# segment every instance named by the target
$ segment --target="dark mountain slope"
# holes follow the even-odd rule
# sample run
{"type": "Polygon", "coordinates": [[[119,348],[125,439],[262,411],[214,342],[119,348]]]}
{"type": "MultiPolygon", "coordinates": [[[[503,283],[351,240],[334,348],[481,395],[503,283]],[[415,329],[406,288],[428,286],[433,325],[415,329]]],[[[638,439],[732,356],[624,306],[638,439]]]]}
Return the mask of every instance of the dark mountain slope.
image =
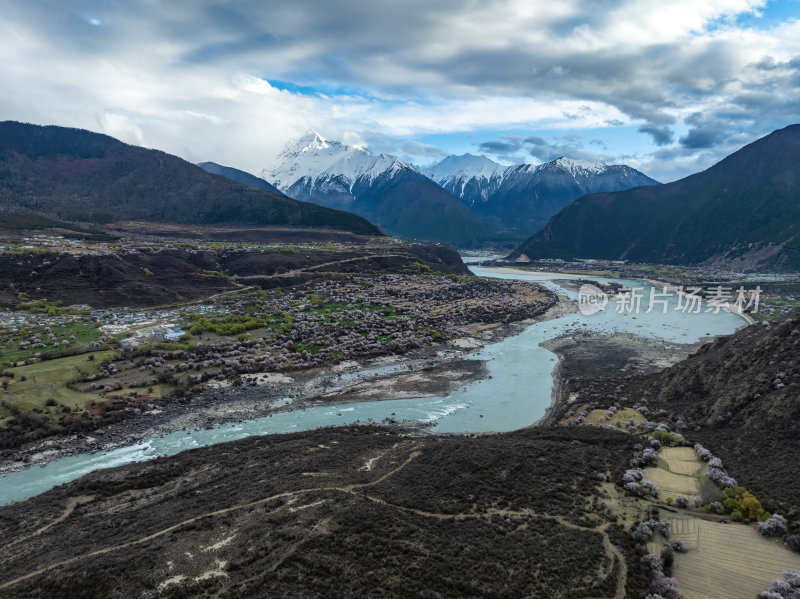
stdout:
{"type": "Polygon", "coordinates": [[[483,223],[463,203],[429,179],[406,165],[396,168],[390,168],[376,175],[372,173],[360,176],[353,181],[342,175],[335,176],[323,175],[315,178],[305,177],[299,180],[287,190],[287,194],[302,201],[314,202],[326,206],[343,208],[367,218],[387,231],[407,238],[451,243],[460,246],[468,246],[472,243],[485,240],[488,235],[483,223]]]}
{"type": "Polygon", "coordinates": [[[512,258],[524,254],[532,258],[565,258],[584,257],[653,262],[695,264],[710,260],[741,260],[740,265],[787,270],[800,268],[800,125],[792,125],[769,135],[743,148],[707,170],[675,182],[659,186],[639,188],[622,192],[590,195],[580,198],[551,219],[547,226],[512,253],[512,258]]]}
{"type": "Polygon", "coordinates": [[[203,162],[196,165],[209,173],[222,176],[257,189],[269,191],[278,194],[282,193],[277,188],[265,180],[249,173],[232,167],[225,166],[212,162],[203,162]]]}
{"type": "Polygon", "coordinates": [[[392,173],[386,172],[371,180],[358,179],[353,186],[354,201],[352,205],[353,210],[388,230],[418,239],[444,241],[464,246],[485,240],[487,233],[483,225],[473,213],[453,196],[422,175],[409,169],[392,173]]]}
{"type": "Polygon", "coordinates": [[[0,126],[0,209],[40,214],[66,221],[104,223],[127,220],[196,224],[269,225],[335,228],[364,234],[380,234],[375,227],[363,219],[354,215],[292,200],[282,195],[260,190],[211,174],[181,159],[163,152],[128,145],[110,137],[82,130],[50,126],[45,127],[14,122],[2,122],[0,126]]]}
{"type": "Polygon", "coordinates": [[[66,252],[0,254],[0,270],[3,274],[3,285],[0,289],[0,309],[12,309],[20,303],[18,293],[25,293],[35,300],[45,298],[67,304],[88,304],[95,308],[119,306],[154,306],[205,298],[220,292],[235,289],[237,276],[249,277],[246,284],[269,288],[307,283],[319,279],[329,272],[349,273],[367,270],[372,272],[401,273],[423,264],[435,272],[460,275],[470,275],[457,253],[448,247],[411,244],[396,244],[379,248],[358,246],[304,253],[289,251],[212,250],[180,247],[154,250],[140,248],[135,251],[122,250],[115,252],[78,255],[66,252]],[[224,273],[224,276],[207,276],[214,272],[224,273]],[[288,273],[295,273],[293,277],[284,276],[288,273]],[[317,265],[325,265],[317,272],[317,265]]]}
{"type": "Polygon", "coordinates": [[[650,403],[688,417],[690,429],[700,427],[689,434],[722,458],[730,474],[761,497],[773,499],[785,509],[791,506],[800,508],[800,480],[797,476],[797,457],[800,453],[800,314],[776,326],[750,326],[731,337],[721,339],[706,347],[690,359],[649,378],[641,384],[655,395],[650,403]]]}

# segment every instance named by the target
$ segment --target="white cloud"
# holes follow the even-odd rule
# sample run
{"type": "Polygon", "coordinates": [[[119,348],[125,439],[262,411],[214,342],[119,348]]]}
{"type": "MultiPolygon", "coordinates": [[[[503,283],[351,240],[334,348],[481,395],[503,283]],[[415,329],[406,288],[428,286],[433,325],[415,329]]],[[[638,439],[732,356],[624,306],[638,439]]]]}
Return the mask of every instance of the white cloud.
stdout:
{"type": "Polygon", "coordinates": [[[84,2],[80,15],[56,0],[9,5],[0,24],[0,113],[5,118],[98,129],[129,142],[165,149],[193,161],[212,160],[256,172],[281,148],[286,139],[311,127],[360,145],[378,133],[397,138],[501,128],[560,131],[600,129],[611,123],[633,125],[632,130],[676,132],[675,138],[699,144],[703,131],[688,121],[700,113],[719,130],[722,142],[699,153],[637,155],[635,159],[665,173],[680,173],[727,150],[743,133],[751,139],[800,118],[800,75],[792,60],[800,55],[800,22],[792,19],[768,30],[744,29],[736,24],[736,16],[755,13],[765,5],[765,0],[623,0],[604,2],[521,0],[488,0],[480,2],[410,0],[389,5],[328,0],[317,5],[246,0],[218,4],[209,0],[185,5],[146,0],[116,4],[84,2]],[[288,81],[322,90],[312,94],[278,90],[263,79],[288,81]]]}
{"type": "Polygon", "coordinates": [[[95,129],[108,135],[135,145],[146,146],[144,135],[140,127],[133,123],[126,115],[115,114],[104,111],[97,115],[97,125],[95,129]]]}

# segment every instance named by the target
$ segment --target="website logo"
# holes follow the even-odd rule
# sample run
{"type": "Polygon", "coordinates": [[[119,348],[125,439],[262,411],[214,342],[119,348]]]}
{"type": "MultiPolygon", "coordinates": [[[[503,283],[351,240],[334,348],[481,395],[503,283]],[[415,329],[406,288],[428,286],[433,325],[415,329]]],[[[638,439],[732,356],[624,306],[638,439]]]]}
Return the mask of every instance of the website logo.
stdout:
{"type": "Polygon", "coordinates": [[[608,295],[599,288],[591,284],[583,284],[580,288],[578,294],[578,306],[581,313],[588,316],[603,310],[608,302],[608,295]]]}

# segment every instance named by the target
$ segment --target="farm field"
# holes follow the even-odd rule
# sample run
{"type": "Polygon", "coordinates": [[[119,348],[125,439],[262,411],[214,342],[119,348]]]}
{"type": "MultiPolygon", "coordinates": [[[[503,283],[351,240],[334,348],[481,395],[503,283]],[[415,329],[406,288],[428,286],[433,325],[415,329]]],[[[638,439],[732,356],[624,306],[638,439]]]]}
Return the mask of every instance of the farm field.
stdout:
{"type": "Polygon", "coordinates": [[[672,519],[672,539],[681,541],[689,549],[688,553],[675,555],[673,574],[680,583],[680,590],[686,599],[751,599],[768,588],[771,581],[780,577],[784,570],[800,570],[800,555],[792,552],[779,541],[767,539],[758,534],[754,525],[732,524],[708,521],[693,517],[679,516],[672,519]]]}
{"type": "Polygon", "coordinates": [[[646,468],[643,470],[645,478],[651,480],[661,491],[661,499],[674,498],[681,496],[691,497],[700,494],[700,483],[697,476],[702,470],[704,465],[697,457],[694,450],[688,447],[663,447],[658,454],[659,461],[657,467],[646,468]]]}
{"type": "Polygon", "coordinates": [[[663,461],[670,472],[678,474],[694,476],[699,474],[703,468],[703,464],[699,459],[694,449],[690,447],[662,447],[658,455],[659,459],[663,461]]]}
{"type": "Polygon", "coordinates": [[[82,373],[91,374],[98,372],[98,364],[113,354],[110,350],[64,357],[56,360],[50,360],[4,370],[4,374],[13,374],[13,378],[4,377],[3,380],[8,382],[9,400],[22,410],[45,407],[46,400],[52,399],[71,408],[82,408],[87,401],[100,399],[99,394],[86,394],[69,388],[66,384],[82,373]],[[88,360],[87,356],[93,356],[92,361],[88,360]]]}
{"type": "Polygon", "coordinates": [[[600,426],[612,425],[613,426],[623,426],[630,420],[639,421],[644,419],[643,415],[636,410],[629,408],[623,408],[614,414],[610,419],[606,419],[607,410],[603,409],[597,409],[593,410],[588,413],[584,422],[586,424],[600,426]]]}
{"type": "MultiPolygon", "coordinates": [[[[781,541],[760,536],[753,525],[709,521],[686,514],[668,517],[673,525],[670,540],[679,541],[688,549],[688,553],[676,553],[672,574],[680,582],[680,590],[685,599],[751,599],[768,588],[772,580],[780,577],[784,570],[800,570],[800,556],[786,548],[781,541]]],[[[705,466],[691,447],[664,447],[659,450],[657,466],[643,470],[645,477],[653,481],[661,490],[661,498],[695,495],[699,493],[700,476],[705,466]]],[[[659,554],[665,541],[658,533],[648,545],[650,553],[659,554]]]]}

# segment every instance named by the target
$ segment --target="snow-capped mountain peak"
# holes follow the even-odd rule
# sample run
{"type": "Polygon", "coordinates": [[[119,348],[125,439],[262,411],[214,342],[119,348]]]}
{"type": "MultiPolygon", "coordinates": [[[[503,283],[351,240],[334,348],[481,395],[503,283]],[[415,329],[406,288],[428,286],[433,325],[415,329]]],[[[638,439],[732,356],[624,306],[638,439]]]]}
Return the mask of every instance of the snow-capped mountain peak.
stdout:
{"type": "Polygon", "coordinates": [[[411,239],[421,239],[454,243],[471,243],[485,234],[485,224],[458,199],[397,156],[386,154],[374,154],[366,148],[328,139],[313,130],[290,142],[276,158],[272,166],[263,170],[264,178],[276,185],[289,197],[355,213],[369,220],[389,232],[411,239]]]}
{"type": "Polygon", "coordinates": [[[289,140],[284,147],[279,156],[287,158],[309,152],[313,153],[332,149],[336,150],[345,147],[343,143],[333,140],[328,140],[313,129],[309,129],[306,133],[299,137],[289,140]]]}
{"type": "Polygon", "coordinates": [[[340,189],[342,185],[351,190],[356,181],[360,179],[370,183],[385,173],[392,175],[404,170],[420,173],[417,169],[395,156],[385,154],[375,155],[364,147],[346,145],[339,141],[327,139],[314,130],[309,130],[305,135],[289,141],[271,166],[262,170],[263,177],[285,192],[302,180],[315,187],[315,181],[324,182],[336,180],[340,189]]]}
{"type": "Polygon", "coordinates": [[[278,155],[271,166],[262,170],[262,177],[271,182],[282,191],[286,191],[292,184],[304,177],[315,177],[328,169],[344,157],[352,153],[360,153],[370,155],[369,151],[358,147],[348,146],[339,141],[326,139],[312,128],[303,135],[289,141],[278,155]]]}
{"type": "Polygon", "coordinates": [[[327,147],[327,140],[314,129],[309,129],[305,134],[299,137],[294,140],[290,140],[287,144],[287,146],[296,145],[302,149],[303,148],[314,146],[323,147],[327,147]]]}

